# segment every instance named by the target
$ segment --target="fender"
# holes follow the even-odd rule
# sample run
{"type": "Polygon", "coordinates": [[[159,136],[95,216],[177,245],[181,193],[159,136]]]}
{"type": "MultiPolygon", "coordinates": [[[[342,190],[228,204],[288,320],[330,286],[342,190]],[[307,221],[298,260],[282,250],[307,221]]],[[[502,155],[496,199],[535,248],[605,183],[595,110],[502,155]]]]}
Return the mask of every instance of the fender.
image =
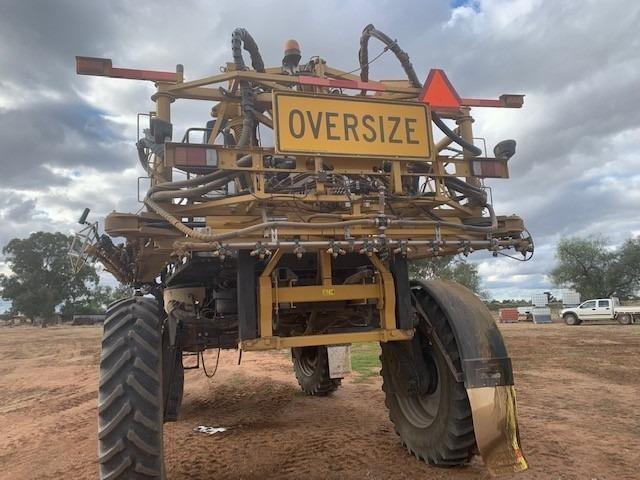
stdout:
{"type": "MultiPolygon", "coordinates": [[[[517,420],[516,403],[512,365],[502,336],[490,312],[481,300],[471,291],[457,283],[438,280],[419,281],[415,280],[410,283],[416,312],[429,322],[425,306],[432,301],[443,311],[452,330],[458,349],[461,371],[456,371],[457,365],[451,359],[448,363],[458,381],[463,381],[468,395],[472,413],[476,443],[485,463],[491,472],[495,474],[527,470],[528,466],[521,449],[517,420]]],[[[437,345],[440,339],[434,339],[437,345]]]]}
{"type": "Polygon", "coordinates": [[[411,281],[412,293],[420,295],[425,294],[443,310],[455,337],[461,362],[464,381],[466,389],[494,386],[514,385],[511,361],[501,334],[489,310],[475,294],[463,286],[457,283],[438,280],[411,281]]]}

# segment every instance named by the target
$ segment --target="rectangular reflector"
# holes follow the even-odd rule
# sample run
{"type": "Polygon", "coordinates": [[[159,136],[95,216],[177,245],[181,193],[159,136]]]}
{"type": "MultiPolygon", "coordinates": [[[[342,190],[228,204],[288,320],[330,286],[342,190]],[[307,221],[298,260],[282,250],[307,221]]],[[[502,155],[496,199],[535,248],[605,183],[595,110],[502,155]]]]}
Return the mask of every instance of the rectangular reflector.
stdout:
{"type": "Polygon", "coordinates": [[[185,171],[195,173],[200,173],[209,172],[218,166],[218,153],[216,147],[211,145],[172,143],[165,143],[165,164],[185,171]]]}
{"type": "Polygon", "coordinates": [[[112,62],[108,59],[88,57],[76,57],[76,70],[77,74],[87,75],[108,76],[112,68],[112,62]]]}
{"type": "Polygon", "coordinates": [[[472,171],[474,176],[488,178],[508,178],[508,173],[506,163],[499,160],[484,159],[482,160],[472,160],[472,171]]]}

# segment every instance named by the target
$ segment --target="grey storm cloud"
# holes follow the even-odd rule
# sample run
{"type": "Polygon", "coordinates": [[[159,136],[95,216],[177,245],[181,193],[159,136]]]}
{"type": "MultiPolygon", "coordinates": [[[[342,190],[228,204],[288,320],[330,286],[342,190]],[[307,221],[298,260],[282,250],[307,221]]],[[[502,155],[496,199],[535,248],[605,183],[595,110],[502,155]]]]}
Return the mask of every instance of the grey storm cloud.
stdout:
{"type": "Polygon", "coordinates": [[[0,217],[4,221],[9,221],[15,223],[24,223],[30,220],[31,216],[35,210],[36,206],[36,201],[32,199],[23,199],[18,195],[11,193],[9,193],[4,195],[0,201],[0,217]]]}
{"type": "MultiPolygon", "coordinates": [[[[538,250],[532,262],[514,264],[479,253],[470,258],[481,266],[487,288],[496,296],[549,287],[545,275],[553,267],[555,242],[567,235],[605,234],[615,243],[640,232],[640,197],[635,193],[640,185],[640,40],[640,3],[621,0],[597,1],[510,0],[428,1],[409,0],[300,2],[247,0],[243,3],[198,1],[90,2],[78,0],[36,1],[4,0],[0,5],[0,186],[7,201],[0,203],[0,215],[7,224],[0,241],[40,229],[69,231],[83,205],[91,206],[98,221],[110,210],[137,211],[137,176],[141,176],[134,150],[136,113],[152,110],[152,84],[76,76],[74,55],[112,58],[115,66],[169,70],[184,63],[187,80],[213,74],[230,59],[230,33],[238,25],[247,28],[257,41],[267,64],[279,65],[284,40],[295,37],[302,45],[303,60],[318,54],[340,69],[356,69],[359,36],[363,27],[370,22],[390,35],[408,52],[419,76],[426,78],[429,68],[443,68],[462,97],[494,98],[503,93],[526,93],[524,110],[512,112],[477,111],[476,135],[486,137],[489,149],[501,139],[516,138],[519,150],[510,163],[511,179],[489,181],[498,213],[521,215],[537,241],[538,250]],[[493,265],[503,278],[484,265],[493,265]]],[[[190,126],[204,125],[211,105],[200,102],[175,103],[173,113],[176,139],[190,126]]],[[[399,78],[404,74],[390,53],[371,66],[372,79],[399,78]]],[[[373,40],[370,45],[372,56],[383,49],[373,40]]]]}
{"type": "Polygon", "coordinates": [[[114,45],[114,36],[120,33],[118,20],[121,15],[125,15],[122,2],[89,2],[69,0],[33,0],[29,1],[7,0],[0,7],[0,25],[2,41],[0,47],[1,60],[4,73],[2,82],[19,84],[26,88],[38,88],[46,87],[66,96],[71,94],[69,87],[74,84],[73,69],[74,57],[80,49],[87,49],[103,54],[112,49],[114,45]],[[5,67],[12,73],[7,79],[5,67]]]}
{"type": "Polygon", "coordinates": [[[16,110],[0,110],[0,136],[2,171],[0,178],[0,187],[9,187],[27,189],[40,189],[55,185],[69,184],[70,179],[53,173],[49,167],[65,167],[69,168],[87,166],[107,172],[115,169],[123,169],[130,161],[114,149],[114,145],[125,140],[112,123],[103,117],[102,112],[77,99],[76,103],[46,101],[16,110]]]}

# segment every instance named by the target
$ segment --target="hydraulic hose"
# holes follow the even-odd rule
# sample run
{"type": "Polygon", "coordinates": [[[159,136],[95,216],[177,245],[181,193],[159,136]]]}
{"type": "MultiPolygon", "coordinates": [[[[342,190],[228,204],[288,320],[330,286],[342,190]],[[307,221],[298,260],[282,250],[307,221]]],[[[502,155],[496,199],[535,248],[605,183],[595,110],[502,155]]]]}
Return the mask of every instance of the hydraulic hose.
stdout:
{"type": "MultiPolygon", "coordinates": [[[[148,191],[147,196],[155,200],[166,200],[176,198],[193,198],[206,193],[227,183],[231,177],[238,175],[241,172],[233,171],[217,171],[212,173],[187,180],[172,182],[167,182],[153,186],[148,191]],[[181,187],[196,187],[182,190],[181,187]]],[[[246,155],[237,160],[237,166],[244,167],[250,166],[251,162],[251,155],[246,155]]]]}
{"type": "Polygon", "coordinates": [[[359,219],[353,220],[334,222],[311,223],[303,222],[279,221],[275,221],[265,222],[222,234],[210,235],[213,241],[228,239],[248,234],[268,228],[302,228],[321,229],[325,228],[332,229],[356,226],[368,225],[372,226],[376,224],[376,219],[359,219]]]}
{"type": "Polygon", "coordinates": [[[152,186],[148,191],[148,196],[156,192],[164,190],[173,190],[186,187],[191,187],[203,184],[221,177],[224,171],[217,171],[212,173],[181,181],[165,182],[152,186]]]}
{"type": "MultiPolygon", "coordinates": [[[[236,28],[232,34],[232,50],[233,58],[236,70],[241,71],[247,69],[242,55],[242,46],[244,43],[244,49],[248,51],[250,55],[253,68],[259,72],[265,72],[264,64],[257,45],[255,41],[248,31],[242,28],[236,28]]],[[[244,80],[240,81],[241,99],[241,108],[243,113],[243,117],[242,131],[236,145],[242,147],[252,143],[253,139],[256,122],[254,111],[254,94],[250,82],[244,80]]]]}
{"type": "Polygon", "coordinates": [[[146,197],[144,200],[145,205],[146,205],[184,235],[204,241],[210,241],[207,234],[195,230],[185,225],[174,216],[161,207],[150,198],[146,197]]]}
{"type": "Polygon", "coordinates": [[[492,205],[487,204],[483,206],[489,211],[491,223],[490,226],[484,226],[460,224],[451,222],[424,220],[399,220],[393,221],[392,225],[397,226],[422,226],[433,225],[457,228],[464,230],[477,232],[490,233],[498,227],[497,218],[492,205]]]}
{"type": "Polygon", "coordinates": [[[310,228],[314,229],[329,228],[340,228],[359,225],[373,225],[377,222],[373,219],[363,219],[337,222],[319,223],[294,222],[286,221],[277,221],[265,222],[230,232],[219,234],[214,234],[197,231],[188,227],[178,220],[175,216],[168,212],[150,198],[148,197],[143,201],[146,205],[186,236],[206,242],[215,242],[251,233],[255,231],[262,230],[269,228],[287,227],[292,228],[310,228]]]}
{"type": "Polygon", "coordinates": [[[444,182],[446,186],[463,194],[468,197],[471,197],[478,200],[481,205],[485,206],[487,202],[487,196],[486,192],[482,189],[472,185],[456,177],[445,177],[444,182]]]}
{"type": "MultiPolygon", "coordinates": [[[[363,82],[367,82],[369,77],[368,43],[370,36],[376,38],[386,45],[385,46],[393,52],[403,68],[412,86],[416,88],[422,88],[422,85],[409,58],[409,55],[400,48],[396,41],[377,29],[371,23],[364,28],[360,41],[359,59],[360,67],[360,77],[363,82]]],[[[482,153],[481,149],[468,142],[448,128],[442,119],[436,112],[432,111],[432,120],[444,134],[454,142],[462,147],[474,156],[478,156],[482,153]]]]}
{"type": "MultiPolygon", "coordinates": [[[[332,229],[364,225],[375,226],[378,220],[370,218],[350,220],[346,221],[313,223],[284,221],[270,221],[257,224],[230,232],[215,234],[200,232],[186,226],[175,217],[149,198],[145,198],[145,204],[186,236],[207,242],[216,242],[249,234],[269,228],[293,228],[332,229]]],[[[489,204],[484,206],[489,210],[491,225],[487,226],[468,225],[442,221],[428,220],[387,220],[391,226],[428,226],[432,225],[485,233],[490,233],[497,228],[498,224],[493,207],[489,204]]]]}
{"type": "Polygon", "coordinates": [[[376,29],[373,24],[369,24],[364,29],[360,41],[359,59],[361,71],[360,75],[363,82],[367,82],[369,74],[368,46],[369,38],[372,36],[385,44],[386,48],[390,49],[395,55],[401,64],[409,80],[415,88],[421,88],[422,85],[409,59],[409,55],[400,48],[397,42],[382,32],[376,29]]]}
{"type": "Polygon", "coordinates": [[[176,198],[193,198],[201,196],[209,192],[225,185],[229,182],[230,178],[238,174],[239,172],[231,171],[229,172],[225,172],[217,179],[195,188],[155,192],[150,196],[155,200],[168,200],[176,198]]]}
{"type": "Polygon", "coordinates": [[[461,146],[469,153],[473,156],[478,156],[482,154],[482,150],[480,148],[465,140],[450,129],[436,112],[431,111],[432,120],[445,135],[454,142],[461,146]]]}
{"type": "Polygon", "coordinates": [[[246,29],[242,28],[236,28],[232,33],[232,50],[234,62],[236,66],[239,70],[246,70],[246,66],[243,59],[241,49],[241,48],[244,43],[244,49],[249,52],[253,69],[264,74],[265,70],[264,63],[260,53],[256,42],[246,29]]]}

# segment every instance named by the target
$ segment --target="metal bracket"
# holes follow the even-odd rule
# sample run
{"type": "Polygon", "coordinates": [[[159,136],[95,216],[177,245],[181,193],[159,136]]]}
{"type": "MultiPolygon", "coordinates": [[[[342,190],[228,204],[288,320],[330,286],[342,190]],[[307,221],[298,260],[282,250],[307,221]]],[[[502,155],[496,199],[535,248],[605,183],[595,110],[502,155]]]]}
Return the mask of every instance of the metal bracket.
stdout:
{"type": "Polygon", "coordinates": [[[185,357],[195,356],[196,358],[196,365],[192,366],[183,366],[184,370],[195,370],[200,368],[200,351],[193,353],[188,353],[182,352],[183,359],[185,357]]]}

